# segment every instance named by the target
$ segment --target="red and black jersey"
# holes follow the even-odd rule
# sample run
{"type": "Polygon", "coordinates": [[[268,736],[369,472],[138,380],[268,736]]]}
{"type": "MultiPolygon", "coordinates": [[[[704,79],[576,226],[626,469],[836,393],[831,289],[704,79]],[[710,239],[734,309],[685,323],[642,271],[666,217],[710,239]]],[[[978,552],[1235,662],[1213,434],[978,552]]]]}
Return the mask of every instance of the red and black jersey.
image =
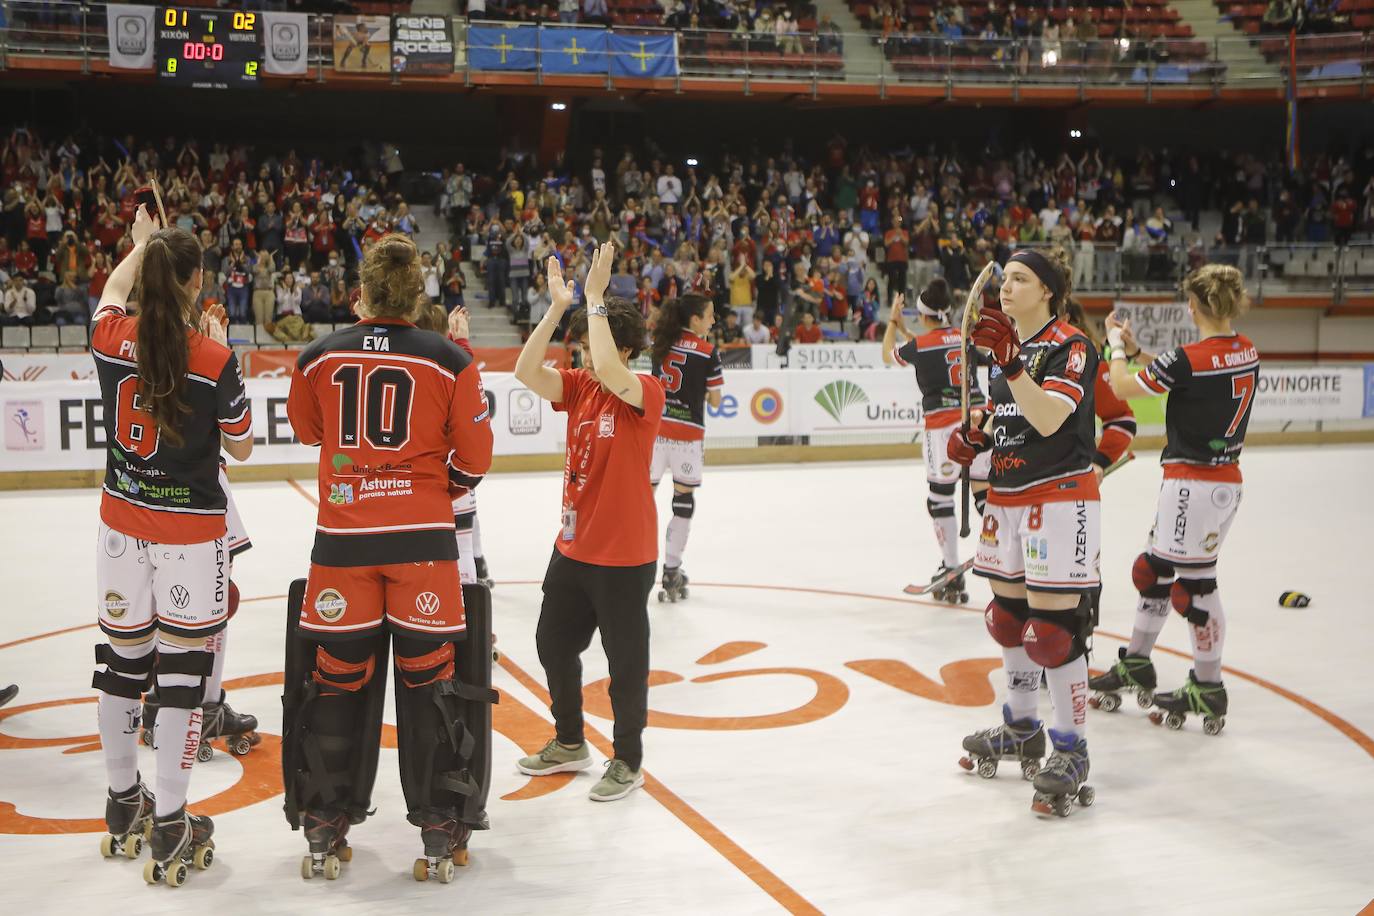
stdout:
{"type": "MultiPolygon", "coordinates": [[[[914,366],[918,388],[921,392],[924,421],[927,428],[941,428],[960,422],[962,417],[961,391],[962,369],[960,355],[960,331],[950,327],[942,327],[917,336],[893,352],[898,366],[914,366]]],[[[970,407],[982,407],[986,399],[978,386],[976,376],[970,380],[970,407]]],[[[972,351],[973,360],[977,359],[976,351],[972,351]]]]}
{"type": "Polygon", "coordinates": [[[659,435],[664,438],[691,441],[704,439],[704,401],[709,390],[721,388],[724,383],[722,366],[718,351],[713,345],[690,332],[684,332],[669,352],[662,365],[654,367],[653,375],[663,383],[665,398],[659,435]]]}
{"type": "Polygon", "coordinates": [[[1041,436],[1023,415],[1003,374],[994,366],[990,385],[993,450],[991,464],[989,502],[1002,505],[1028,505],[1034,503],[1098,499],[1099,491],[1091,467],[1097,448],[1094,412],[1094,386],[1085,383],[1098,377],[1099,356],[1085,334],[1061,320],[1053,319],[1022,343],[1020,356],[1030,377],[1049,395],[1064,401],[1073,409],[1060,428],[1048,436],[1041,436]]]}
{"type": "Polygon", "coordinates": [[[100,515],[106,525],[129,536],[158,543],[175,544],[203,543],[226,535],[226,498],[219,482],[220,434],[239,441],[252,435],[251,412],[238,362],[231,350],[187,327],[188,365],[180,396],[189,409],[177,426],[184,443],[175,447],[162,436],[152,416],[142,409],[137,360],[138,317],[129,317],[122,305],[106,304],[96,313],[91,348],[101,388],[107,446],[106,472],[100,515]]]}
{"type": "Polygon", "coordinates": [[[442,336],[397,319],[375,318],[337,331],[313,343],[301,353],[293,373],[288,405],[289,419],[301,443],[321,446],[318,476],[319,510],[312,562],[327,566],[369,566],[457,558],[449,483],[473,487],[490,467],[493,444],[488,405],[473,358],[442,336]]]}
{"type": "Polygon", "coordinates": [[[1093,462],[1105,470],[1123,457],[1136,436],[1137,426],[1134,413],[1128,402],[1117,396],[1111,385],[1109,363],[1099,362],[1097,378],[1094,388],[1094,410],[1102,425],[1093,462]]]}
{"type": "Polygon", "coordinates": [[[1242,334],[1212,337],[1165,352],[1136,374],[1137,383],[1150,394],[1170,393],[1166,410],[1166,445],[1161,458],[1166,477],[1241,482],[1239,460],[1257,388],[1260,362],[1256,346],[1242,334]]]}

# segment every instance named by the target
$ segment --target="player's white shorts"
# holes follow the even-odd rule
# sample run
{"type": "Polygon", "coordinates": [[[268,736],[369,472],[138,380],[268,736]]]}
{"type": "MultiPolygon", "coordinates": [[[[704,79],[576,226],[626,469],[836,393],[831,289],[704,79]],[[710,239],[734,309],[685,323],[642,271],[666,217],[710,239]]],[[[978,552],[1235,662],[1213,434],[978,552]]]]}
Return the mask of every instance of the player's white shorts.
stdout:
{"type": "Polygon", "coordinates": [[[681,440],[662,437],[658,437],[655,444],[651,472],[651,481],[656,486],[664,473],[665,469],[669,471],[675,484],[696,487],[702,484],[702,469],[704,462],[704,440],[681,440]]]}
{"type": "MultiPolygon", "coordinates": [[[[958,424],[952,424],[947,426],[925,429],[923,450],[928,482],[945,484],[957,482],[961,475],[961,466],[948,457],[947,449],[952,433],[958,428],[958,424]]],[[[991,449],[978,454],[970,467],[970,477],[975,480],[986,481],[990,474],[991,449]]]]}
{"type": "Polygon", "coordinates": [[[1154,527],[1151,533],[1149,550],[1154,555],[1178,566],[1195,567],[1210,566],[1216,563],[1220,548],[1235,517],[1242,495],[1242,485],[1237,483],[1166,478],[1162,482],[1154,527]]]}
{"type": "Polygon", "coordinates": [[[159,544],[130,537],[100,523],[97,556],[97,595],[100,628],[110,636],[133,639],[146,637],[156,629],[186,638],[207,637],[223,629],[228,618],[229,554],[225,538],[194,544],[159,544]]]}
{"type": "Polygon", "coordinates": [[[226,521],[227,531],[225,541],[231,558],[249,549],[253,545],[247,533],[237,509],[229,486],[229,482],[225,469],[222,465],[219,472],[219,482],[227,500],[226,513],[226,521]]]}
{"type": "Polygon", "coordinates": [[[974,566],[975,573],[990,578],[1010,582],[1024,581],[1029,589],[1053,592],[1074,592],[1095,588],[1099,583],[1100,501],[1052,502],[1023,506],[986,505],[974,566]]]}

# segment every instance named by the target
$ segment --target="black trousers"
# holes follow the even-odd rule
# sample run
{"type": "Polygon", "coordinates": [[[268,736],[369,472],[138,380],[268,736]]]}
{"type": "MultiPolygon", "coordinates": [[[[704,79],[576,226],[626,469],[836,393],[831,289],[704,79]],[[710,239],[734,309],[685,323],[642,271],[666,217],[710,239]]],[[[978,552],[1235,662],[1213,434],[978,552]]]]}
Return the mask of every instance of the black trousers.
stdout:
{"type": "Polygon", "coordinates": [[[656,577],[656,562],[634,567],[597,566],[569,559],[555,549],[543,584],[544,595],[536,636],[538,654],[546,675],[558,741],[572,746],[584,741],[582,702],[582,667],[580,654],[589,647],[594,632],[599,628],[610,671],[609,695],[614,716],[614,756],[638,771],[642,760],[642,732],[646,724],[649,662],[649,627],[647,601],[656,577]]]}

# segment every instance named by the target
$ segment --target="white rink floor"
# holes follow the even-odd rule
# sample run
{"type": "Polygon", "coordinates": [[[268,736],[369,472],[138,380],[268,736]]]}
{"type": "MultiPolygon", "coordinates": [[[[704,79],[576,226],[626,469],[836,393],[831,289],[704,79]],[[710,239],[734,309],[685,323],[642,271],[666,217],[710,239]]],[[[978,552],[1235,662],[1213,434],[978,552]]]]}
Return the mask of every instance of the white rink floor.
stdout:
{"type": "MultiPolygon", "coordinates": [[[[1369,628],[1372,448],[1250,449],[1244,502],[1219,567],[1230,626],[1226,655],[1232,714],[1221,737],[1205,737],[1194,719],[1179,733],[1152,726],[1131,701],[1117,714],[1089,713],[1096,805],[1064,820],[1038,818],[1014,766],[985,782],[956,766],[961,736],[999,721],[1001,682],[996,650],[978,617],[989,591],[977,581],[968,610],[904,598],[901,586],[925,579],[938,562],[919,467],[905,462],[708,469],[686,565],[694,584],[687,605],[652,605],[655,680],[646,743],[650,787],[617,804],[595,805],[584,794],[600,769],[532,784],[514,770],[513,759],[551,734],[533,640],[541,579],[557,523],[558,474],[501,475],[484,483],[479,498],[486,553],[496,579],[496,626],[502,651],[490,832],[474,836],[471,864],[450,887],[409,878],[419,834],[405,822],[393,751],[384,750],[374,818],[353,832],[357,854],[337,883],[298,878],[304,840],[283,821],[276,747],[285,589],[306,566],[315,507],[288,483],[240,485],[235,492],[255,543],[234,572],[246,601],[230,633],[231,702],[262,719],[267,741],[243,762],[222,752],[196,770],[192,796],[218,823],[216,864],[179,890],[144,887],[138,864],[101,860],[97,848],[104,793],[90,681],[94,610],[95,491],[0,494],[5,611],[0,618],[0,685],[17,680],[22,694],[0,714],[0,911],[17,914],[135,907],[136,912],[340,913],[411,912],[528,913],[544,907],[615,913],[943,913],[1354,914],[1374,899],[1374,636],[1369,628]],[[1310,609],[1282,610],[1275,600],[1284,588],[1312,594],[1310,609]]],[[[1145,453],[1105,485],[1103,568],[1109,574],[1095,667],[1113,658],[1135,607],[1128,570],[1149,526],[1160,470],[1145,453]]],[[[1163,687],[1174,687],[1187,672],[1185,626],[1171,619],[1157,655],[1163,687]]],[[[588,681],[605,676],[596,644],[585,656],[588,681]]],[[[598,736],[610,735],[609,719],[589,716],[598,736]]]]}

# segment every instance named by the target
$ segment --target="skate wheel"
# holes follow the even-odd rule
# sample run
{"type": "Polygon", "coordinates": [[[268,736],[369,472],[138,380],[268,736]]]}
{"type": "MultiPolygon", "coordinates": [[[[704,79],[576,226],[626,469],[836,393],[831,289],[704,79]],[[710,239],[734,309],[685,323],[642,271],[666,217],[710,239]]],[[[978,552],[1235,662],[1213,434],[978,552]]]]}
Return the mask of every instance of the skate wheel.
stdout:
{"type": "Polygon", "coordinates": [[[101,853],[104,858],[112,858],[115,854],[115,845],[116,839],[111,835],[105,835],[100,842],[100,849],[101,853]]]}
{"type": "Polygon", "coordinates": [[[350,862],[353,857],[353,850],[351,846],[344,844],[337,849],[336,856],[342,862],[350,862]]]}
{"type": "Polygon", "coordinates": [[[248,754],[252,745],[248,737],[241,735],[228,741],[227,745],[231,754],[241,757],[248,754]]]}
{"type": "Polygon", "coordinates": [[[977,773],[981,778],[988,779],[995,777],[998,768],[998,764],[996,760],[991,758],[981,758],[977,764],[977,773]]]}
{"type": "Polygon", "coordinates": [[[1089,807],[1095,802],[1095,790],[1090,786],[1085,785],[1079,788],[1077,795],[1077,800],[1079,804],[1085,807],[1089,807]]]}
{"type": "Polygon", "coordinates": [[[1033,780],[1040,770],[1040,765],[1038,760],[1031,759],[1021,760],[1020,765],[1023,779],[1028,781],[1033,780]]]}
{"type": "Polygon", "coordinates": [[[214,858],[214,851],[212,846],[206,845],[198,847],[195,851],[193,858],[193,863],[198,870],[206,870],[213,864],[214,858]]]}
{"type": "Polygon", "coordinates": [[[454,849],[452,856],[454,864],[458,866],[466,867],[469,863],[469,854],[466,848],[454,849]]]}
{"type": "Polygon", "coordinates": [[[197,750],[196,757],[197,761],[201,763],[205,763],[209,761],[213,758],[214,752],[213,747],[207,742],[200,744],[197,750]]]}
{"type": "Polygon", "coordinates": [[[313,859],[309,854],[302,858],[300,871],[302,879],[307,880],[311,880],[314,874],[313,859]]]}
{"type": "Polygon", "coordinates": [[[1216,736],[1222,731],[1225,722],[1224,718],[1215,718],[1209,717],[1204,719],[1203,726],[1204,735],[1212,736],[1216,736]]]}
{"type": "Polygon", "coordinates": [[[1036,813],[1044,815],[1049,815],[1053,814],[1053,810],[1050,804],[1048,797],[1037,791],[1033,797],[1032,810],[1036,813]]]}
{"type": "Polygon", "coordinates": [[[1103,694],[1097,706],[1104,711],[1109,713],[1117,711],[1120,708],[1121,700],[1119,696],[1115,694],[1103,694]]]}
{"type": "Polygon", "coordinates": [[[690,593],[688,589],[684,587],[679,594],[679,599],[685,600],[688,598],[690,593]]]}
{"type": "Polygon", "coordinates": [[[143,745],[147,747],[153,747],[153,736],[152,731],[148,729],[144,729],[140,735],[140,740],[143,745]]]}
{"type": "Polygon", "coordinates": [[[972,760],[967,757],[962,757],[957,761],[960,767],[967,771],[972,771],[974,768],[974,764],[972,760]]]}
{"type": "Polygon", "coordinates": [[[660,590],[657,595],[657,599],[661,604],[667,600],[667,596],[666,591],[660,590]]]}
{"type": "Polygon", "coordinates": [[[150,860],[145,866],[143,872],[143,877],[146,883],[150,885],[155,885],[161,880],[162,874],[161,866],[155,860],[150,860]]]}
{"type": "Polygon", "coordinates": [[[1147,709],[1153,706],[1154,704],[1152,691],[1141,688],[1136,693],[1136,700],[1140,708],[1147,709]]]}
{"type": "Polygon", "coordinates": [[[961,592],[958,596],[958,604],[966,604],[969,602],[970,598],[969,594],[965,592],[961,592]]]}
{"type": "Polygon", "coordinates": [[[1185,721],[1185,715],[1174,712],[1170,712],[1165,719],[1165,725],[1172,730],[1181,730],[1185,721]]]}
{"type": "Polygon", "coordinates": [[[339,858],[331,855],[326,857],[323,864],[323,875],[328,880],[336,880],[339,876],[341,872],[341,864],[339,858]]]}
{"type": "Polygon", "coordinates": [[[184,885],[190,872],[185,863],[178,862],[169,870],[165,873],[164,878],[166,884],[170,887],[175,888],[184,885]]]}
{"type": "Polygon", "coordinates": [[[429,877],[429,864],[426,858],[419,858],[413,863],[412,874],[415,880],[419,882],[427,881],[429,877]]]}
{"type": "Polygon", "coordinates": [[[440,860],[436,868],[436,875],[439,881],[444,884],[451,883],[454,878],[455,870],[454,862],[448,858],[440,860]]]}
{"type": "Polygon", "coordinates": [[[1157,726],[1163,724],[1164,718],[1164,714],[1157,711],[1149,714],[1149,720],[1157,726]]]}
{"type": "Polygon", "coordinates": [[[136,834],[126,837],[123,846],[123,853],[126,858],[132,860],[138,858],[141,853],[143,846],[143,836],[136,834]]]}
{"type": "Polygon", "coordinates": [[[1055,815],[1062,818],[1068,817],[1071,809],[1071,799],[1066,795],[1055,796],[1053,806],[1055,815]]]}

